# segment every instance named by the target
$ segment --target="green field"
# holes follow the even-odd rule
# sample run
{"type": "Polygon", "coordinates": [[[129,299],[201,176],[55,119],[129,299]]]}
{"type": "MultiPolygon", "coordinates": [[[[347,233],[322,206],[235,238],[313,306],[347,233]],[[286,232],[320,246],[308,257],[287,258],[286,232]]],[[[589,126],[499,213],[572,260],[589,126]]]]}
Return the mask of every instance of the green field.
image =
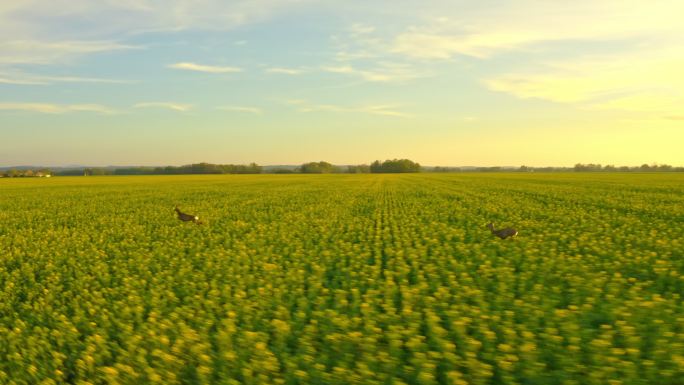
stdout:
{"type": "Polygon", "coordinates": [[[308,175],[98,177],[35,179],[0,179],[0,384],[508,384],[684,384],[684,174],[512,174],[308,175]],[[498,240],[484,227],[488,221],[520,230],[516,239],[498,240]],[[202,226],[176,220],[174,205],[205,220],[202,226]]]}

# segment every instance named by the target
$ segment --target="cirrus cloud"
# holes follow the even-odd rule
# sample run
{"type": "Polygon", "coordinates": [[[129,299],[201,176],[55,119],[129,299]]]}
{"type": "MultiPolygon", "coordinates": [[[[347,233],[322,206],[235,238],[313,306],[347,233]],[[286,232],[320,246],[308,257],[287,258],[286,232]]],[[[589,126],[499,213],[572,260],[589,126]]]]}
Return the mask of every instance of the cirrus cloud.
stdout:
{"type": "Polygon", "coordinates": [[[303,113],[320,112],[343,113],[364,113],[368,114],[394,117],[401,118],[410,118],[414,116],[404,112],[398,111],[399,105],[373,105],[351,106],[347,106],[331,104],[320,104],[310,103],[305,100],[297,99],[285,101],[285,104],[295,107],[298,111],[303,113]]]}
{"type": "Polygon", "coordinates": [[[192,105],[172,102],[142,102],[134,105],[133,108],[155,108],[166,109],[175,111],[180,112],[184,112],[189,111],[192,107],[192,105]]]}
{"type": "Polygon", "coordinates": [[[61,104],[39,103],[0,103],[0,111],[17,111],[50,114],[60,114],[74,112],[90,112],[102,114],[113,114],[117,111],[107,106],[96,104],[71,104],[67,105],[61,104]]]}
{"type": "Polygon", "coordinates": [[[43,65],[67,62],[76,57],[90,54],[114,51],[137,49],[141,49],[143,47],[133,45],[123,44],[111,40],[95,41],[69,40],[47,40],[43,41],[35,40],[6,40],[0,42],[0,65],[13,65],[36,64],[43,65]]]}
{"type": "Polygon", "coordinates": [[[223,66],[203,65],[190,62],[181,62],[177,63],[171,64],[167,67],[174,69],[191,71],[211,73],[231,73],[240,72],[243,70],[240,68],[227,66],[223,66]]]}
{"type": "Polygon", "coordinates": [[[661,47],[642,51],[607,55],[582,57],[561,62],[549,62],[533,72],[510,73],[492,77],[482,81],[489,89],[510,94],[522,99],[535,98],[560,103],[574,103],[585,109],[625,111],[649,115],[677,115],[684,104],[684,74],[681,70],[684,66],[684,48],[661,47]]]}
{"type": "Polygon", "coordinates": [[[279,67],[272,67],[266,69],[265,72],[270,73],[278,74],[291,75],[298,75],[303,73],[305,71],[302,69],[287,68],[279,67]]]}
{"type": "Polygon", "coordinates": [[[535,45],[565,41],[617,41],[642,38],[646,39],[674,37],[681,36],[684,30],[680,15],[684,12],[684,3],[678,0],[665,0],[657,2],[636,2],[628,7],[622,1],[614,0],[595,1],[591,0],[579,0],[571,2],[541,2],[524,0],[497,7],[466,9],[457,20],[444,19],[421,26],[413,26],[396,36],[390,46],[390,51],[413,58],[429,60],[433,59],[444,60],[460,55],[484,59],[506,51],[523,50],[535,45]]]}
{"type": "Polygon", "coordinates": [[[240,106],[218,106],[220,107],[216,107],[216,109],[224,111],[239,112],[255,114],[261,114],[262,110],[256,107],[240,106]]]}

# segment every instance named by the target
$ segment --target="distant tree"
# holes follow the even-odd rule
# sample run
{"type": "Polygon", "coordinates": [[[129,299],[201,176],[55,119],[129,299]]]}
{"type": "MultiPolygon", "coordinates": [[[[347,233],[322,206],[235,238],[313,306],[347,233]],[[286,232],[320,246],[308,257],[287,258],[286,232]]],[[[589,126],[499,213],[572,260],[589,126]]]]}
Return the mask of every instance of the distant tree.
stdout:
{"type": "Polygon", "coordinates": [[[116,174],[123,175],[141,175],[158,174],[167,175],[190,174],[254,174],[262,172],[262,167],[255,163],[250,163],[249,165],[217,164],[203,162],[199,163],[180,166],[171,166],[151,168],[149,167],[137,167],[121,169],[116,169],[116,174]]]}
{"type": "Polygon", "coordinates": [[[431,169],[422,168],[421,171],[426,171],[439,173],[454,172],[459,172],[463,171],[461,168],[457,167],[437,166],[436,166],[431,169]]]}
{"type": "Polygon", "coordinates": [[[43,169],[38,169],[40,170],[36,171],[44,176],[51,175],[53,175],[53,171],[51,169],[47,168],[41,168],[43,169]]]}
{"type": "Polygon", "coordinates": [[[477,171],[484,172],[498,172],[502,171],[502,168],[497,166],[493,166],[495,167],[481,167],[477,169],[477,171]]]}
{"type": "Polygon", "coordinates": [[[349,173],[370,173],[370,166],[365,164],[361,164],[363,165],[353,165],[347,166],[347,168],[346,172],[349,173]]]}
{"type": "Polygon", "coordinates": [[[600,164],[592,164],[594,163],[587,164],[583,164],[579,163],[574,165],[574,171],[581,172],[590,172],[601,171],[602,167],[600,164]]]}
{"type": "Polygon", "coordinates": [[[113,170],[109,170],[105,168],[88,168],[84,169],[84,175],[100,176],[105,175],[109,175],[113,174],[113,170]]]}
{"type": "Polygon", "coordinates": [[[370,169],[371,173],[407,173],[420,172],[421,168],[420,164],[407,159],[395,159],[391,160],[386,160],[381,163],[378,159],[371,164],[370,169]]]}
{"type": "Polygon", "coordinates": [[[182,168],[180,167],[166,166],[165,168],[164,166],[162,173],[165,174],[181,174],[182,172],[182,168]]]}
{"type": "Polygon", "coordinates": [[[574,171],[580,171],[589,172],[593,171],[616,172],[635,172],[639,171],[644,172],[673,172],[684,171],[684,167],[673,167],[672,165],[664,164],[659,165],[654,163],[650,165],[645,163],[637,167],[611,165],[601,166],[601,164],[585,164],[577,163],[573,168],[574,171]]]}
{"type": "Polygon", "coordinates": [[[130,168],[125,168],[115,169],[114,172],[115,175],[148,175],[156,173],[157,168],[147,167],[132,167],[130,168]]]}
{"type": "Polygon", "coordinates": [[[262,173],[263,171],[263,167],[253,162],[252,163],[251,162],[247,168],[247,171],[249,171],[249,173],[262,173]]]}
{"type": "Polygon", "coordinates": [[[331,173],[335,171],[335,169],[333,165],[329,163],[324,161],[318,162],[313,162],[302,164],[300,167],[300,173],[316,173],[318,174],[323,173],[331,173]]]}
{"type": "Polygon", "coordinates": [[[183,166],[188,170],[190,174],[221,174],[221,168],[217,165],[203,162],[196,164],[192,164],[188,166],[183,166]]]}
{"type": "Polygon", "coordinates": [[[84,170],[79,168],[75,168],[77,169],[64,169],[55,171],[52,175],[59,176],[83,176],[84,174],[84,170]]]}

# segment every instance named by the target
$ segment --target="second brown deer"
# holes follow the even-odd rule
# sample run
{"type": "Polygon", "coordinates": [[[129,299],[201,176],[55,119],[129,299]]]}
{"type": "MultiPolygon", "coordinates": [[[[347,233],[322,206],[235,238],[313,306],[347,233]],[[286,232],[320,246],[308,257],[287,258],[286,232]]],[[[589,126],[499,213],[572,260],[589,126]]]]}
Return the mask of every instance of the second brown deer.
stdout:
{"type": "Polygon", "coordinates": [[[518,231],[513,228],[510,227],[501,229],[495,229],[493,223],[488,223],[487,226],[493,234],[501,239],[505,239],[509,237],[514,237],[518,235],[518,231]]]}

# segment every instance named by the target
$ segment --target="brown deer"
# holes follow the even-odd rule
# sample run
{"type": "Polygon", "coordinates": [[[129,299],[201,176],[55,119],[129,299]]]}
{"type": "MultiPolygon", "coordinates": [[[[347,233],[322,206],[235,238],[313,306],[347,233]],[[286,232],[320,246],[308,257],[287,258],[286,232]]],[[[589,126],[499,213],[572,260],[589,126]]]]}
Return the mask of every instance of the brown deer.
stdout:
{"type": "Polygon", "coordinates": [[[200,221],[198,216],[184,213],[180,211],[179,207],[175,207],[175,210],[177,214],[179,220],[186,222],[193,222],[197,224],[202,224],[202,222],[200,221]]]}
{"type": "Polygon", "coordinates": [[[493,234],[501,239],[505,239],[509,237],[513,237],[517,236],[518,232],[518,231],[512,228],[505,228],[496,230],[494,227],[493,223],[488,223],[487,226],[493,234]]]}

